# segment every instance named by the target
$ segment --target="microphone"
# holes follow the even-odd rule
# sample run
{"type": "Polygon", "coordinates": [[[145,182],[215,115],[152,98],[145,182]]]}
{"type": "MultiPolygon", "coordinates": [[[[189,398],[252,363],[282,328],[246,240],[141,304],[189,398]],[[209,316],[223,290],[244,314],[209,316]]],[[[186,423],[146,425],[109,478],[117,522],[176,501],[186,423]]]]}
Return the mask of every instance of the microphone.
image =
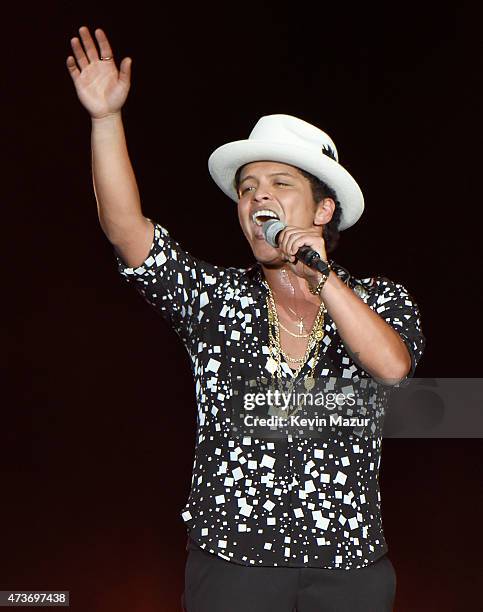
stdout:
{"type": "MultiPolygon", "coordinates": [[[[328,274],[330,268],[328,264],[321,259],[319,253],[307,246],[303,246],[297,251],[296,258],[308,266],[324,274],[328,274]]],[[[273,247],[278,248],[278,238],[280,233],[287,225],[279,220],[272,219],[263,223],[263,233],[266,241],[273,247]]]]}

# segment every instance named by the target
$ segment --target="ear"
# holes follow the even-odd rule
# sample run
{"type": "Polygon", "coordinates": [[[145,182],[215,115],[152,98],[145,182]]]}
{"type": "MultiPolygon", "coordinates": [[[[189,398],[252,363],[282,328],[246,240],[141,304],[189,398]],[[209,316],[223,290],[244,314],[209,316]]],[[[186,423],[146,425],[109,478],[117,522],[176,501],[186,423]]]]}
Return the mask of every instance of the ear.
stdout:
{"type": "Polygon", "coordinates": [[[331,198],[325,198],[317,203],[314,218],[314,225],[325,225],[330,222],[331,219],[335,210],[335,201],[331,198]]]}

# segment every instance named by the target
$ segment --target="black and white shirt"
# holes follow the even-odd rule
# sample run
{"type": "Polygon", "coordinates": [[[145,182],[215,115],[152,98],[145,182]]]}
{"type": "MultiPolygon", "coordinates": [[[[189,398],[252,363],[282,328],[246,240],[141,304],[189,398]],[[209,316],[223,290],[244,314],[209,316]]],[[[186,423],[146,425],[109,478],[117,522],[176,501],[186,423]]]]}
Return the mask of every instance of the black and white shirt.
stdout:
{"type": "MultiPolygon", "coordinates": [[[[268,317],[263,273],[258,263],[248,269],[224,268],[201,261],[183,250],[162,226],[155,223],[154,239],[145,263],[134,269],[126,266],[116,253],[120,272],[177,332],[188,352],[195,382],[197,409],[197,434],[190,495],[180,514],[190,536],[201,548],[231,562],[251,566],[284,566],[350,569],[367,566],[388,551],[383,532],[378,478],[381,455],[382,436],[380,428],[371,436],[343,435],[262,439],[235,433],[231,425],[230,398],[233,387],[233,371],[252,378],[270,376],[273,363],[268,352],[268,317]]],[[[418,307],[403,286],[384,277],[355,279],[342,267],[330,260],[333,269],[348,286],[399,333],[406,344],[412,358],[411,377],[424,348],[425,340],[421,330],[418,307]]],[[[370,378],[349,356],[328,313],[323,324],[325,331],[314,376],[320,380],[334,376],[347,378],[349,382],[370,378]]],[[[294,377],[291,368],[282,360],[282,377],[294,377]]],[[[300,371],[301,378],[309,373],[313,355],[300,371]]]]}

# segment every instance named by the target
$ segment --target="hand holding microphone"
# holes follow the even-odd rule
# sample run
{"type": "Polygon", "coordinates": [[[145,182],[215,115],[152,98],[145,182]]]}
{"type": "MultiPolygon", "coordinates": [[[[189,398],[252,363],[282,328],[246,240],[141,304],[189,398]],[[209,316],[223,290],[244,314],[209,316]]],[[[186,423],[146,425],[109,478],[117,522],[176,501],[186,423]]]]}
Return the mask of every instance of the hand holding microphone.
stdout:
{"type": "MultiPolygon", "coordinates": [[[[304,230],[300,228],[287,226],[279,220],[272,219],[263,223],[263,233],[266,241],[272,246],[280,249],[290,256],[294,258],[291,262],[295,265],[299,260],[313,270],[325,275],[329,274],[330,268],[327,262],[327,257],[323,238],[314,230],[304,230]]],[[[306,277],[302,273],[298,276],[306,277]]],[[[296,267],[294,273],[298,273],[296,267]]]]}

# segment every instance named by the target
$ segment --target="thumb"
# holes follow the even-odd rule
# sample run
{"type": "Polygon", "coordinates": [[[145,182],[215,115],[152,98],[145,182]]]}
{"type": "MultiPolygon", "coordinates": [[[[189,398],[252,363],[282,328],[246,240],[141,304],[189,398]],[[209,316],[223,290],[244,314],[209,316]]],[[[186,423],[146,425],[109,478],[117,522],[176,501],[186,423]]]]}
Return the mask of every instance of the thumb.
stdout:
{"type": "Polygon", "coordinates": [[[131,74],[132,59],[130,57],[126,57],[121,61],[120,68],[119,79],[127,84],[131,83],[130,82],[131,74]]]}

